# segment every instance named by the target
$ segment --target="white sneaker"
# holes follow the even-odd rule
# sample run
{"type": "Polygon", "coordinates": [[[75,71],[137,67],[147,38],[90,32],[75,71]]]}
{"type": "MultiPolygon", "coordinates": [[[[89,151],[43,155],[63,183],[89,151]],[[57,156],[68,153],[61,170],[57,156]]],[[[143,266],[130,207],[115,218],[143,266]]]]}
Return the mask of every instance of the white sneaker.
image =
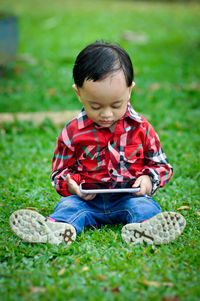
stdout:
{"type": "Polygon", "coordinates": [[[71,225],[66,223],[60,222],[54,222],[43,216],[36,211],[25,209],[21,209],[23,210],[18,210],[13,213],[10,217],[10,225],[15,234],[27,242],[38,243],[44,243],[49,242],[47,243],[59,245],[63,241],[68,245],[75,241],[76,237],[76,232],[75,228],[71,225]]]}
{"type": "Polygon", "coordinates": [[[174,212],[164,212],[158,214],[150,219],[144,222],[140,223],[134,223],[126,224],[122,229],[122,238],[125,242],[134,244],[147,242],[149,244],[166,244],[176,239],[183,231],[185,227],[186,223],[185,219],[181,214],[174,212]]]}

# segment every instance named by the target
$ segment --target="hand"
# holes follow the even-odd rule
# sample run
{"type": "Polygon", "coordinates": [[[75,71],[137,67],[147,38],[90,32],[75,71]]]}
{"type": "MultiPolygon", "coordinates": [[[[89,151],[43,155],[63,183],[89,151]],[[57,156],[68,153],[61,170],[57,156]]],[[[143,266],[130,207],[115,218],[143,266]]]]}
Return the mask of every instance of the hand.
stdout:
{"type": "Polygon", "coordinates": [[[79,186],[75,181],[71,179],[69,173],[66,178],[67,186],[68,186],[68,190],[70,194],[74,194],[87,201],[87,200],[91,200],[95,198],[96,194],[84,194],[80,192],[80,190],[79,186]]]}
{"type": "Polygon", "coordinates": [[[150,195],[151,195],[152,187],[152,182],[151,178],[147,175],[143,175],[143,176],[138,177],[135,182],[133,186],[131,187],[140,187],[140,191],[134,194],[135,195],[140,196],[145,194],[150,195]]]}

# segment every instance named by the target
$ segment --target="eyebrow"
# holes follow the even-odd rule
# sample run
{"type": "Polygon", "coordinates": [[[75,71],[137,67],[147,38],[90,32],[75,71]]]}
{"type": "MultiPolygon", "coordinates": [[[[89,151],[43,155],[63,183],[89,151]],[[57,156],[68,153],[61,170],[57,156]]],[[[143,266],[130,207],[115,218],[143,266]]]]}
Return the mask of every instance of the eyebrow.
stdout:
{"type": "MultiPolygon", "coordinates": [[[[101,103],[91,100],[88,100],[88,102],[90,102],[92,104],[96,104],[101,105],[101,103]]],[[[119,103],[123,101],[122,99],[118,100],[117,100],[112,103],[113,104],[119,103]]]]}

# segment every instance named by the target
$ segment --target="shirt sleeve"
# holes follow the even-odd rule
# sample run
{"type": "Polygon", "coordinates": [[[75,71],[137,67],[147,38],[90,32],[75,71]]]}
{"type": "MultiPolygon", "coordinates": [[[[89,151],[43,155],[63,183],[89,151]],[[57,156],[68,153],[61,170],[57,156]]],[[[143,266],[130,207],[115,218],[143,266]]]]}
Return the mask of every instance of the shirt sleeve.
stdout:
{"type": "Polygon", "coordinates": [[[146,141],[144,149],[145,163],[145,167],[143,170],[143,174],[147,174],[151,177],[153,186],[152,190],[152,194],[160,187],[164,187],[169,181],[173,173],[173,170],[167,159],[167,158],[161,146],[160,141],[158,135],[155,131],[151,125],[150,124],[146,133],[146,141]]]}
{"type": "Polygon", "coordinates": [[[57,140],[57,142],[53,158],[52,165],[51,182],[54,187],[59,194],[63,196],[68,196],[71,194],[68,192],[66,180],[65,182],[67,174],[70,174],[70,177],[79,184],[81,179],[80,175],[74,172],[73,166],[75,162],[75,151],[73,147],[72,146],[71,142],[73,138],[73,134],[72,131],[67,129],[67,127],[63,129],[57,140]]]}

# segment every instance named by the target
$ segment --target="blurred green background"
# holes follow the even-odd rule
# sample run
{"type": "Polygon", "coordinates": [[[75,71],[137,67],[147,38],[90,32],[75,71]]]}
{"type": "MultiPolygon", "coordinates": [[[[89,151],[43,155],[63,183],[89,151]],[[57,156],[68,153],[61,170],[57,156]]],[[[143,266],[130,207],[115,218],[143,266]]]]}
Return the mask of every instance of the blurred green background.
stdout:
{"type": "Polygon", "coordinates": [[[196,96],[200,89],[199,81],[200,43],[199,31],[200,27],[200,12],[198,4],[189,2],[177,3],[163,1],[159,2],[125,1],[79,1],[30,1],[21,0],[17,1],[1,0],[0,11],[8,11],[18,16],[19,22],[19,48],[17,61],[8,65],[6,75],[0,79],[0,92],[1,96],[0,107],[0,112],[20,112],[53,110],[58,111],[81,108],[71,88],[72,82],[72,67],[75,59],[80,50],[88,44],[98,39],[102,39],[118,43],[127,50],[131,57],[135,70],[135,77],[136,85],[133,98],[135,109],[143,112],[148,111],[149,107],[154,106],[154,109],[165,109],[169,106],[173,106],[175,100],[181,106],[181,101],[189,101],[191,109],[196,107],[196,96]]]}

